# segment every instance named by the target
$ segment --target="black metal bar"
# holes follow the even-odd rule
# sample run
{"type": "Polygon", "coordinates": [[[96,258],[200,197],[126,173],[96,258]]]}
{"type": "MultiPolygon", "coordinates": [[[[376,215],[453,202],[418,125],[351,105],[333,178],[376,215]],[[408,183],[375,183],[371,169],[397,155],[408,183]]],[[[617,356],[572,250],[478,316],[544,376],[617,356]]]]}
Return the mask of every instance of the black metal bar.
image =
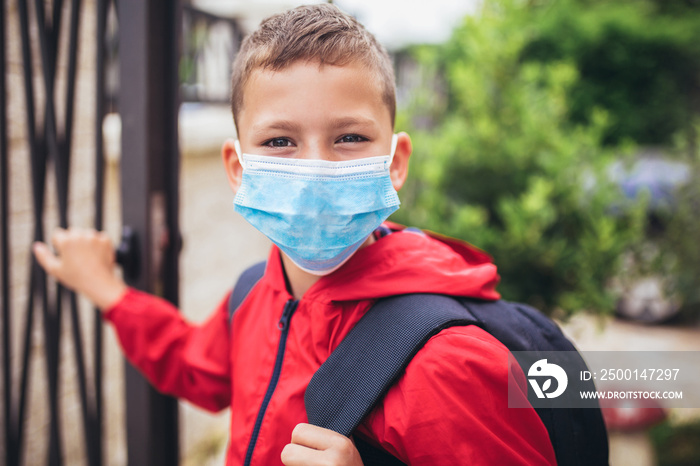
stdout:
{"type": "MultiPolygon", "coordinates": [[[[67,188],[64,181],[67,176],[63,173],[66,169],[66,163],[59,147],[59,138],[55,113],[54,92],[60,22],[62,7],[60,0],[54,3],[52,24],[47,24],[44,8],[44,0],[35,0],[34,4],[42,65],[45,96],[44,107],[44,132],[50,158],[54,160],[54,166],[56,174],[56,190],[59,208],[59,222],[62,227],[67,227],[67,217],[65,213],[67,206],[67,188]]],[[[43,292],[43,324],[45,341],[44,346],[49,390],[47,394],[49,402],[49,433],[48,465],[57,466],[62,463],[61,436],[59,421],[58,385],[60,341],[63,289],[60,285],[56,285],[56,297],[53,308],[48,305],[48,296],[43,292]]],[[[41,225],[43,210],[34,212],[36,223],[41,225]]],[[[42,282],[46,281],[42,271],[42,282]]],[[[26,62],[24,66],[32,66],[26,62]]]]}
{"type": "MultiPolygon", "coordinates": [[[[103,131],[103,123],[106,112],[105,107],[105,63],[107,19],[109,10],[109,0],[97,0],[96,11],[96,59],[95,134],[95,186],[94,199],[95,203],[94,220],[94,228],[100,232],[103,228],[105,172],[105,165],[103,131]]],[[[91,427],[96,433],[95,452],[95,464],[101,465],[103,460],[103,447],[102,443],[103,423],[103,390],[102,375],[103,353],[103,329],[100,309],[95,308],[93,312],[94,320],[93,332],[94,336],[94,363],[93,368],[94,390],[94,416],[91,427]]]]}
{"type": "Polygon", "coordinates": [[[47,464],[51,466],[59,466],[62,462],[61,432],[59,423],[60,407],[58,400],[58,393],[59,389],[58,378],[60,358],[59,353],[60,349],[59,340],[62,320],[60,316],[60,300],[61,294],[60,285],[57,285],[56,299],[51,307],[47,290],[47,277],[43,270],[38,271],[39,284],[35,292],[40,294],[42,299],[44,339],[44,355],[47,369],[49,412],[49,444],[47,464]],[[52,307],[55,311],[51,312],[52,307]]]}
{"type": "MultiPolygon", "coordinates": [[[[30,292],[24,326],[22,356],[22,366],[20,378],[19,395],[19,400],[16,417],[13,427],[15,431],[13,436],[16,443],[12,446],[15,450],[13,456],[15,462],[13,466],[20,464],[22,451],[27,395],[28,379],[29,373],[28,369],[31,344],[31,338],[34,316],[34,299],[35,277],[38,275],[37,264],[32,264],[30,275],[30,292]]],[[[13,464],[8,461],[8,465],[13,464]]]]}
{"type": "Polygon", "coordinates": [[[94,321],[93,329],[94,335],[94,359],[93,366],[94,388],[94,415],[92,420],[91,429],[95,431],[94,460],[94,464],[99,465],[103,464],[103,424],[103,387],[102,378],[103,356],[103,329],[101,316],[101,312],[98,308],[93,310],[94,321]]]}
{"type": "MultiPolygon", "coordinates": [[[[68,64],[66,95],[66,106],[64,124],[64,130],[58,142],[58,154],[60,158],[56,160],[57,187],[61,186],[66,191],[62,194],[67,203],[60,205],[60,216],[67,226],[68,207],[67,198],[69,182],[74,106],[75,83],[78,45],[78,35],[80,27],[80,0],[72,0],[69,31],[68,64]]],[[[89,465],[96,465],[100,462],[98,452],[95,447],[100,443],[99,433],[94,428],[94,392],[89,392],[86,373],[82,334],[77,302],[75,294],[71,292],[69,296],[74,352],[77,371],[85,440],[86,453],[89,465]]],[[[56,33],[60,32],[60,25],[54,23],[54,29],[56,33]]]]}
{"type": "MultiPolygon", "coordinates": [[[[26,2],[20,1],[18,5],[24,76],[25,105],[27,140],[30,151],[32,174],[32,189],[34,213],[43,212],[44,199],[45,157],[43,140],[37,139],[36,128],[33,83],[31,60],[28,13],[26,2]]],[[[13,427],[15,440],[13,457],[17,460],[16,464],[20,463],[22,450],[26,407],[28,376],[28,365],[30,349],[31,333],[34,311],[34,294],[42,291],[44,315],[48,314],[45,281],[35,262],[30,258],[32,265],[30,276],[30,297],[27,309],[23,346],[23,351],[19,399],[16,423],[13,427]]],[[[43,226],[41,222],[35,220],[34,239],[39,241],[43,239],[43,226]]]]}
{"type": "MultiPolygon", "coordinates": [[[[197,83],[197,74],[199,70],[200,57],[209,51],[208,40],[198,40],[203,29],[206,35],[213,25],[226,24],[230,30],[232,41],[229,45],[231,51],[237,50],[243,37],[239,21],[235,18],[222,17],[199,9],[190,5],[183,5],[183,37],[184,41],[183,48],[183,60],[191,65],[181,69],[187,74],[181,75],[182,84],[192,85],[197,83]]],[[[214,97],[208,96],[205,88],[203,93],[198,86],[189,87],[185,86],[187,90],[183,95],[183,101],[205,103],[229,103],[226,96],[214,97]]],[[[228,81],[229,77],[224,74],[218,78],[228,81]]],[[[230,55],[231,62],[234,57],[230,55]]]]}
{"type": "Polygon", "coordinates": [[[99,439],[95,437],[96,432],[90,429],[92,425],[91,418],[93,416],[92,407],[93,400],[88,392],[84,356],[82,335],[76,297],[75,293],[70,293],[71,318],[75,360],[78,374],[78,383],[81,402],[81,412],[83,419],[83,425],[85,440],[86,454],[89,465],[97,465],[98,462],[94,448],[99,439]]]}
{"type": "Polygon", "coordinates": [[[52,10],[52,21],[50,25],[46,23],[46,28],[50,35],[51,55],[54,59],[54,63],[52,63],[53,68],[55,71],[55,60],[58,55],[58,50],[60,34],[60,28],[61,18],[63,11],[63,0],[54,0],[52,10]]]}
{"type": "Polygon", "coordinates": [[[106,113],[105,104],[105,91],[104,87],[105,77],[105,63],[106,45],[105,40],[107,19],[109,8],[108,0],[97,0],[96,9],[96,80],[95,111],[95,177],[96,181],[94,195],[95,202],[94,219],[95,230],[101,231],[103,227],[104,191],[105,171],[104,145],[103,134],[103,124],[106,113]]]}
{"type": "Polygon", "coordinates": [[[103,353],[103,329],[100,309],[93,309],[94,321],[93,331],[94,333],[94,358],[93,367],[94,389],[94,415],[92,420],[91,429],[95,431],[94,443],[94,464],[98,465],[102,465],[104,456],[103,439],[103,434],[104,430],[103,423],[104,418],[103,413],[103,385],[102,381],[103,353]]]}
{"type": "MultiPolygon", "coordinates": [[[[35,0],[35,8],[37,21],[41,60],[42,64],[45,95],[45,106],[44,121],[46,138],[48,145],[50,158],[55,161],[56,183],[56,191],[59,210],[59,226],[67,228],[67,202],[68,188],[66,184],[68,165],[64,159],[66,154],[60,148],[62,139],[58,132],[56,117],[55,100],[55,84],[57,57],[58,41],[62,8],[62,2],[57,0],[54,6],[54,23],[50,25],[46,23],[44,8],[44,0],[35,0]]],[[[60,318],[61,299],[57,299],[57,318],[60,318]]],[[[73,101],[66,101],[67,107],[72,107],[73,101]]],[[[72,83],[69,77],[68,88],[74,83],[74,75],[72,83]]]]}
{"type": "MultiPolygon", "coordinates": [[[[123,224],[131,227],[136,234],[141,247],[139,274],[125,277],[131,286],[151,292],[158,290],[166,291],[173,299],[173,284],[165,283],[166,275],[156,268],[161,262],[154,256],[164,254],[167,259],[171,255],[157,246],[151,251],[153,236],[170,227],[172,212],[162,202],[171,192],[173,181],[177,188],[177,177],[165,172],[173,169],[172,159],[178,159],[177,144],[177,61],[172,58],[177,56],[178,33],[177,35],[179,2],[160,0],[145,2],[141,0],[121,0],[119,4],[120,62],[120,111],[122,119],[122,138],[121,163],[123,224]],[[154,224],[155,219],[165,217],[166,225],[154,224]]],[[[144,465],[164,466],[178,464],[178,425],[176,400],[158,394],[134,368],[126,366],[128,461],[130,465],[144,465]]],[[[177,231],[177,227],[168,231],[171,247],[176,247],[177,231]]],[[[170,273],[177,275],[177,261],[170,273]]]]}
{"type": "MultiPolygon", "coordinates": [[[[169,137],[165,139],[169,144],[165,152],[164,163],[165,170],[164,189],[167,215],[166,220],[169,239],[164,252],[163,269],[163,297],[175,305],[179,306],[179,255],[181,248],[181,237],[179,229],[179,188],[180,162],[178,140],[178,121],[179,109],[181,101],[179,93],[179,74],[174,72],[170,74],[169,89],[170,98],[164,101],[165,111],[169,116],[165,123],[169,137]]],[[[179,8],[173,8],[169,17],[169,38],[166,34],[160,37],[161,43],[159,48],[167,49],[169,53],[165,55],[166,61],[165,66],[172,70],[178,70],[181,52],[182,4],[179,8]]]]}
{"type": "Polygon", "coordinates": [[[18,462],[16,447],[15,412],[13,401],[12,364],[10,355],[11,347],[11,323],[9,278],[11,263],[9,255],[9,197],[9,186],[7,128],[6,75],[6,48],[8,43],[5,33],[5,0],[1,0],[0,5],[0,41],[2,45],[0,49],[0,216],[2,220],[0,227],[0,253],[2,257],[2,273],[0,287],[1,292],[2,322],[3,382],[4,387],[3,400],[3,406],[5,463],[11,465],[18,462]]]}
{"type": "MultiPolygon", "coordinates": [[[[81,0],[72,0],[71,4],[70,27],[69,31],[68,64],[66,95],[65,100],[66,104],[63,136],[59,148],[64,155],[65,162],[64,181],[66,191],[65,196],[67,200],[69,185],[68,178],[69,174],[71,150],[72,146],[72,133],[74,116],[76,75],[78,48],[78,36],[80,28],[80,14],[81,0]]],[[[67,204],[65,212],[67,226],[67,204]]]]}
{"type": "MultiPolygon", "coordinates": [[[[32,348],[32,336],[36,311],[43,311],[43,328],[49,420],[47,465],[60,465],[63,461],[58,402],[62,300],[67,296],[71,313],[72,329],[88,464],[99,465],[102,460],[101,434],[102,430],[102,329],[100,316],[95,313],[95,356],[94,385],[90,385],[86,372],[85,356],[76,296],[58,286],[53,300],[48,299],[46,275],[29,253],[28,261],[31,265],[28,282],[30,291],[23,326],[19,388],[13,381],[10,296],[9,289],[10,258],[9,253],[9,203],[6,82],[6,2],[2,0],[0,15],[0,124],[0,211],[2,218],[0,233],[0,251],[2,255],[2,333],[4,402],[4,459],[0,459],[0,464],[15,466],[22,464],[32,348]]],[[[34,239],[40,241],[44,238],[43,216],[45,203],[47,164],[54,161],[59,220],[60,226],[68,226],[68,200],[79,30],[82,0],[72,0],[70,13],[67,76],[64,119],[59,122],[56,113],[55,94],[58,58],[62,24],[63,1],[46,2],[35,0],[33,10],[40,54],[44,102],[43,122],[37,124],[30,31],[30,10],[27,0],[16,2],[20,34],[27,137],[31,170],[34,229],[34,239]],[[48,7],[52,8],[50,18],[45,14],[48,7]]],[[[104,181],[104,162],[98,168],[101,174],[97,186],[100,207],[96,209],[96,222],[101,228],[104,181]]],[[[106,13],[103,13],[100,44],[104,47],[106,13]]],[[[98,87],[103,88],[104,76],[102,71],[98,87]]]]}
{"type": "MultiPolygon", "coordinates": [[[[27,138],[30,154],[32,161],[38,161],[40,157],[38,149],[38,141],[36,135],[35,104],[34,103],[33,80],[31,62],[31,54],[29,46],[30,40],[29,33],[27,3],[23,1],[17,3],[18,7],[22,48],[22,57],[24,76],[25,106],[27,138]]],[[[32,186],[33,202],[34,212],[43,211],[43,183],[39,184],[38,181],[43,181],[43,173],[40,172],[46,168],[41,164],[34,165],[32,163],[32,186]]],[[[41,226],[35,224],[35,240],[41,240],[43,235],[39,235],[41,226]]]]}

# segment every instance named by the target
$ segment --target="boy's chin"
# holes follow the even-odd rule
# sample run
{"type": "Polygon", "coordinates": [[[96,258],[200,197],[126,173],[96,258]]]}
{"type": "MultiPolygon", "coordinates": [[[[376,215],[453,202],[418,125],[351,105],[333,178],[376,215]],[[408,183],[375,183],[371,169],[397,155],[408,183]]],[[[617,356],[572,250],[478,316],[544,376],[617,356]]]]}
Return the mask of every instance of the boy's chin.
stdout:
{"type": "Polygon", "coordinates": [[[315,270],[298,263],[282,250],[280,250],[282,261],[288,274],[293,270],[297,273],[301,273],[310,277],[320,278],[329,275],[343,267],[358,251],[368,246],[376,241],[373,234],[370,234],[362,243],[345,258],[341,262],[334,266],[324,270],[315,270]]]}

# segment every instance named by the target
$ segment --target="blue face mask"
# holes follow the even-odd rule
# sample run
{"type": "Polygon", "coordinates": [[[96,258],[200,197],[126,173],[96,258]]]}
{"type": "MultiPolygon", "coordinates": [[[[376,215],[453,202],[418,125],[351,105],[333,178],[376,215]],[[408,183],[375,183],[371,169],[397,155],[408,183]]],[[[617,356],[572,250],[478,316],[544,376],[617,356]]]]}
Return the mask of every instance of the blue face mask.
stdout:
{"type": "MultiPolygon", "coordinates": [[[[392,213],[397,210],[400,202],[391,182],[389,169],[395,149],[397,137],[393,135],[391,155],[338,162],[242,154],[240,160],[243,167],[242,182],[234,200],[235,210],[273,242],[302,270],[317,275],[326,275],[340,267],[363,243],[374,230],[392,213]]],[[[241,154],[240,147],[236,141],[237,154],[241,154]]]]}

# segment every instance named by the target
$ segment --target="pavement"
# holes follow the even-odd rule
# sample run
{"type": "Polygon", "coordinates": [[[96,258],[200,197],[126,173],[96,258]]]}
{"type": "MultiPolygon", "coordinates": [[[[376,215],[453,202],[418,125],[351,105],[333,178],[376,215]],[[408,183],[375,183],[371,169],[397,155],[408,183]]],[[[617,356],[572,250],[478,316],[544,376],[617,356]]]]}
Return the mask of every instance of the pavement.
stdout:
{"type": "MultiPolygon", "coordinates": [[[[668,325],[651,325],[622,320],[612,317],[602,317],[580,314],[565,323],[560,323],[562,329],[580,351],[652,351],[656,352],[671,351],[700,351],[700,327],[683,327],[668,325]]],[[[647,431],[643,430],[609,431],[610,449],[610,466],[656,466],[660,461],[656,457],[647,431]]],[[[667,410],[668,419],[675,424],[700,419],[700,408],[676,408],[667,410]]],[[[697,383],[693,383],[688,387],[682,387],[684,392],[696,391],[699,387],[697,383]]]]}
{"type": "MultiPolygon", "coordinates": [[[[249,266],[266,258],[270,245],[269,240],[251,226],[233,210],[233,194],[226,178],[221,158],[214,154],[203,156],[183,157],[181,171],[181,230],[183,241],[180,266],[181,274],[181,313],[191,322],[201,322],[207,318],[231,289],[240,273],[249,266]]],[[[228,410],[215,414],[209,413],[182,401],[180,405],[181,427],[180,440],[184,466],[223,465],[226,444],[228,440],[229,422],[228,410]]]]}

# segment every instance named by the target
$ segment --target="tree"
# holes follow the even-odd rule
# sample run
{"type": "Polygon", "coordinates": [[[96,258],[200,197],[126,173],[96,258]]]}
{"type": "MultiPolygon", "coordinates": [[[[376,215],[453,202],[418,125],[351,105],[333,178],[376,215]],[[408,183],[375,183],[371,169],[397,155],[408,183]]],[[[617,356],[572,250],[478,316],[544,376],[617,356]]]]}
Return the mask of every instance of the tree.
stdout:
{"type": "Polygon", "coordinates": [[[412,52],[426,69],[436,70],[431,82],[441,76],[446,99],[430,99],[417,90],[412,103],[400,113],[399,126],[411,127],[414,143],[412,174],[402,194],[404,206],[394,218],[400,222],[435,229],[467,240],[493,254],[503,279],[500,288],[505,298],[527,302],[547,311],[558,309],[568,313],[583,309],[601,312],[612,310],[615,297],[606,285],[617,270],[622,253],[632,243],[638,240],[643,230],[643,206],[622,210],[614,206],[621,195],[605,174],[614,152],[601,144],[609,120],[605,111],[593,110],[587,121],[577,122],[568,118],[571,109],[569,95],[581,80],[575,66],[570,60],[523,61],[523,52],[537,30],[533,19],[539,11],[514,0],[487,1],[480,16],[466,18],[447,43],[434,50],[418,47],[412,52]],[[425,114],[439,116],[426,123],[425,114]]]}
{"type": "Polygon", "coordinates": [[[589,122],[597,108],[605,109],[609,118],[603,141],[611,146],[627,139],[640,144],[669,145],[678,132],[685,132],[688,140],[695,146],[694,127],[688,123],[700,114],[700,2],[689,0],[558,0],[538,3],[538,7],[533,9],[533,20],[537,26],[521,53],[524,61],[555,62],[563,59],[571,61],[579,72],[579,80],[571,87],[569,117],[574,122],[582,123],[589,122]]]}

